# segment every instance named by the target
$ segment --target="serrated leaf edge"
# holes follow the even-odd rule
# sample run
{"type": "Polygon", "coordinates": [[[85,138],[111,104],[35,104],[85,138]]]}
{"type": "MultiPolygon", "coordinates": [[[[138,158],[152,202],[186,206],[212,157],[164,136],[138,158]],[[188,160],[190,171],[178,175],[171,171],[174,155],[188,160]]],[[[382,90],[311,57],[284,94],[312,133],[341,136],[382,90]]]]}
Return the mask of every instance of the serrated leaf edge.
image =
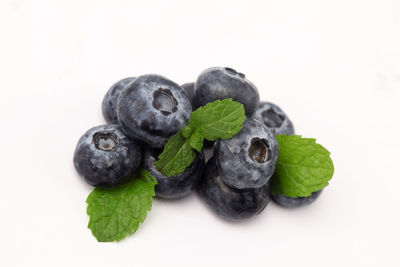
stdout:
{"type": "MultiPolygon", "coordinates": [[[[93,210],[92,202],[90,203],[91,199],[94,198],[94,194],[91,194],[96,190],[100,190],[96,187],[89,195],[86,200],[87,205],[87,212],[89,219],[88,227],[91,231],[94,237],[100,242],[108,242],[119,241],[132,234],[136,232],[142,222],[143,223],[147,216],[147,213],[151,210],[152,206],[151,200],[149,205],[145,205],[148,206],[144,208],[145,214],[142,220],[139,216],[137,222],[131,231],[127,231],[127,233],[120,237],[113,238],[109,240],[101,240],[100,236],[104,236],[105,230],[108,227],[112,217],[118,209],[122,200],[125,198],[126,193],[129,189],[127,187],[122,196],[119,200],[117,205],[116,205],[108,219],[106,225],[101,233],[103,233],[99,236],[96,236],[93,228],[90,227],[94,225],[102,219],[102,217],[95,221],[91,217],[93,210]]],[[[147,187],[148,185],[151,192],[149,195],[151,198],[155,196],[155,192],[154,187],[157,183],[157,180],[153,177],[149,171],[142,169],[135,174],[134,174],[132,179],[137,179],[142,181],[147,187]],[[153,186],[153,190],[150,189],[150,184],[154,185],[153,186]],[[149,177],[140,177],[143,175],[149,177]],[[151,179],[147,178],[151,177],[151,179]]],[[[100,189],[103,190],[105,189],[100,189]]]]}
{"type": "MultiPolygon", "coordinates": [[[[325,182],[321,182],[320,184],[316,184],[313,186],[324,185],[321,189],[317,190],[318,191],[324,188],[329,185],[329,182],[333,176],[334,172],[334,165],[332,160],[330,157],[330,152],[324,147],[321,144],[317,143],[315,138],[304,138],[300,135],[290,135],[290,136],[282,134],[275,137],[278,139],[278,144],[280,139],[287,140],[296,137],[296,139],[292,140],[291,139],[291,143],[299,143],[297,142],[293,142],[294,140],[297,141],[303,140],[312,141],[311,144],[320,146],[318,148],[319,152],[325,154],[326,158],[330,160],[331,164],[330,164],[332,168],[325,168],[320,166],[318,167],[312,167],[293,164],[288,164],[277,162],[277,165],[280,165],[282,169],[286,172],[287,176],[297,185],[302,188],[307,188],[294,178],[289,172],[285,166],[291,166],[295,168],[321,169],[329,171],[332,171],[332,176],[325,182]]],[[[296,194],[298,196],[290,196],[283,194],[283,190],[278,190],[278,192],[272,190],[271,194],[277,194],[275,193],[281,194],[285,196],[292,197],[306,197],[310,196],[313,192],[309,192],[308,195],[296,194]]],[[[297,150],[293,150],[286,154],[285,160],[286,160],[297,150]]],[[[300,190],[303,191],[310,191],[308,190],[300,190]]],[[[277,184],[280,185],[280,182],[277,184]]],[[[302,161],[304,160],[306,159],[302,159],[302,161]]],[[[279,155],[278,158],[279,161],[279,155]]]]}

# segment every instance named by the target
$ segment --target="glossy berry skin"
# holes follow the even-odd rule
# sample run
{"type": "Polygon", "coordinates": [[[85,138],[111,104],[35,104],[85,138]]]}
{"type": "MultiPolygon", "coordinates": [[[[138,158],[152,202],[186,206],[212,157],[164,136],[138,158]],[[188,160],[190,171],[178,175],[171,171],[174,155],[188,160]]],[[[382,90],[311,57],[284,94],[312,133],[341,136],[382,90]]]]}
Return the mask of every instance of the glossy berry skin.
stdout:
{"type": "Polygon", "coordinates": [[[312,203],[321,195],[322,191],[322,190],[311,193],[311,196],[305,197],[301,197],[293,198],[281,195],[276,194],[272,195],[272,199],[278,204],[284,207],[289,208],[294,208],[306,206],[312,203]]]}
{"type": "Polygon", "coordinates": [[[146,143],[150,146],[156,148],[161,148],[166,144],[169,138],[185,126],[188,122],[192,109],[191,104],[184,90],[178,85],[172,81],[162,76],[153,74],[139,76],[125,88],[121,93],[118,99],[117,110],[118,119],[124,133],[130,137],[146,143]]]}
{"type": "Polygon", "coordinates": [[[230,98],[243,104],[247,118],[253,115],[260,101],[258,90],[254,84],[245,78],[245,75],[231,68],[213,67],[203,71],[197,79],[195,85],[195,95],[193,99],[193,108],[194,110],[201,106],[203,106],[218,99],[225,99],[230,98]]]}
{"type": "Polygon", "coordinates": [[[157,197],[169,199],[177,199],[185,197],[189,195],[196,188],[201,177],[203,172],[205,163],[204,161],[204,157],[202,153],[197,153],[196,157],[193,163],[181,173],[177,175],[169,177],[161,173],[154,165],[162,151],[161,149],[146,148],[143,152],[143,168],[151,172],[152,176],[155,177],[158,183],[155,188],[155,192],[157,197]]]}
{"type": "Polygon", "coordinates": [[[286,114],[276,105],[272,103],[268,102],[261,102],[258,107],[253,117],[263,123],[267,127],[272,130],[275,135],[285,134],[288,135],[293,135],[295,132],[293,124],[286,114]]]}
{"type": "Polygon", "coordinates": [[[88,130],[79,140],[75,150],[73,162],[78,173],[85,179],[88,184],[95,186],[111,187],[126,182],[129,178],[129,174],[136,170],[141,165],[141,150],[139,146],[125,135],[117,125],[110,124],[94,127],[88,130]]]}
{"type": "Polygon", "coordinates": [[[112,85],[104,97],[102,103],[102,110],[103,116],[107,123],[112,124],[118,124],[117,111],[117,101],[119,96],[121,92],[129,83],[135,79],[135,77],[130,77],[121,80],[112,85]]]}
{"type": "Polygon", "coordinates": [[[269,189],[269,182],[260,188],[252,189],[245,189],[243,190],[232,188],[226,185],[221,178],[218,173],[214,158],[211,158],[207,163],[205,167],[205,171],[198,188],[199,193],[211,209],[224,219],[236,221],[246,219],[258,214],[264,209],[270,200],[269,189]]]}
{"type": "Polygon", "coordinates": [[[181,86],[185,91],[190,101],[192,102],[194,97],[195,91],[194,83],[193,82],[191,83],[186,83],[181,85],[181,86]]]}
{"type": "Polygon", "coordinates": [[[214,147],[214,155],[221,179],[228,185],[236,189],[256,188],[260,187],[267,183],[274,172],[277,160],[279,150],[277,141],[273,133],[266,127],[258,121],[254,119],[248,118],[244,123],[242,129],[233,138],[225,140],[216,140],[214,147]]]}

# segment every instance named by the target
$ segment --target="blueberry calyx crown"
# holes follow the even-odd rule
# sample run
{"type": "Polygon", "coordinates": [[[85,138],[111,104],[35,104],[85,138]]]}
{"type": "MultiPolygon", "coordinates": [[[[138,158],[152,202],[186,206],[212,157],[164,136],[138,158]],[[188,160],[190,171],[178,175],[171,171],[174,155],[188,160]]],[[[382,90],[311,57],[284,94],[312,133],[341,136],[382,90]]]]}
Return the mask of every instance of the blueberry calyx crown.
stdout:
{"type": "Polygon", "coordinates": [[[113,133],[103,132],[98,132],[93,135],[93,142],[96,148],[103,151],[111,151],[115,149],[119,143],[118,140],[117,136],[113,133]]]}
{"type": "Polygon", "coordinates": [[[285,116],[281,114],[277,114],[271,107],[270,109],[266,110],[262,113],[263,119],[264,117],[264,122],[267,127],[278,128],[282,125],[285,119],[285,116]]]}
{"type": "Polygon", "coordinates": [[[245,77],[246,76],[242,73],[238,72],[234,69],[233,68],[225,67],[225,70],[230,74],[235,76],[239,76],[239,77],[244,79],[245,77]]]}
{"type": "Polygon", "coordinates": [[[153,93],[153,107],[160,111],[163,115],[168,116],[168,115],[177,111],[178,102],[175,98],[172,93],[169,89],[159,88],[158,90],[153,93]]]}
{"type": "Polygon", "coordinates": [[[271,160],[271,153],[269,144],[267,140],[258,138],[254,138],[251,140],[251,144],[249,150],[249,155],[252,160],[261,163],[271,160]]]}

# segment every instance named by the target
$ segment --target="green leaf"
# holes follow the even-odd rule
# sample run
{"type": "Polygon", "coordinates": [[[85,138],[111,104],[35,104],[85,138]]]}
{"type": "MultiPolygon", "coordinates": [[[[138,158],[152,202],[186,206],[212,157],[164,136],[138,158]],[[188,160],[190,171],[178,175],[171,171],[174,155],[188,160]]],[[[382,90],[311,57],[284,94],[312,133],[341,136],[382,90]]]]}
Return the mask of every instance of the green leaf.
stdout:
{"type": "Polygon", "coordinates": [[[157,182],[155,178],[151,176],[149,172],[145,170],[140,170],[136,176],[130,182],[117,187],[109,189],[103,188],[95,188],[89,195],[86,201],[88,203],[87,212],[90,217],[88,226],[98,241],[103,242],[119,241],[125,237],[136,232],[140,224],[145,220],[147,212],[151,209],[152,203],[152,198],[155,194],[154,189],[157,182]]]}
{"type": "Polygon", "coordinates": [[[180,131],[169,139],[163,151],[159,156],[159,160],[155,162],[156,168],[161,171],[164,175],[171,176],[178,174],[182,172],[195,160],[196,154],[189,142],[182,134],[180,131]]]}
{"type": "Polygon", "coordinates": [[[181,131],[181,133],[185,138],[189,139],[191,135],[192,135],[195,129],[193,129],[190,125],[186,125],[181,131]]]}
{"type": "Polygon", "coordinates": [[[190,137],[189,142],[191,147],[199,152],[201,152],[203,146],[204,138],[202,133],[198,128],[190,137]]]}
{"type": "Polygon", "coordinates": [[[296,135],[277,135],[277,139],[279,146],[279,154],[275,172],[271,180],[271,190],[273,194],[279,194],[291,197],[305,197],[310,196],[312,192],[319,191],[328,185],[328,181],[332,178],[334,171],[333,163],[330,157],[330,152],[321,145],[316,143],[316,139],[306,138],[296,135]]]}
{"type": "Polygon", "coordinates": [[[190,128],[197,128],[195,132],[199,129],[206,140],[213,141],[219,138],[222,139],[227,139],[231,138],[242,129],[242,125],[246,118],[244,108],[242,104],[231,99],[225,99],[223,100],[217,100],[197,109],[191,113],[191,117],[189,123],[190,128]]]}
{"type": "Polygon", "coordinates": [[[197,110],[191,113],[191,117],[188,125],[175,135],[170,138],[158,160],[155,164],[156,168],[162,172],[165,176],[172,176],[183,172],[186,168],[192,164],[196,156],[195,150],[201,152],[203,145],[204,139],[212,141],[219,138],[224,139],[232,138],[236,133],[240,131],[246,118],[244,108],[242,104],[231,99],[225,99],[223,100],[217,100],[197,109],[197,110]]]}

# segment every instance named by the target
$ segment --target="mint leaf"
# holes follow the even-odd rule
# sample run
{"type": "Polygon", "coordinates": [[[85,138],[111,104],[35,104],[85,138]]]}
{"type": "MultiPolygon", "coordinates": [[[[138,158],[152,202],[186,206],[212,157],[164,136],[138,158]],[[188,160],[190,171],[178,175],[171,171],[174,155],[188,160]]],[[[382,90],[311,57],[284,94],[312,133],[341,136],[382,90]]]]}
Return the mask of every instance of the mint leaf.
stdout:
{"type": "Polygon", "coordinates": [[[183,136],[188,139],[190,138],[190,137],[193,133],[195,129],[190,126],[191,125],[187,125],[180,131],[183,136]]]}
{"type": "Polygon", "coordinates": [[[148,171],[144,170],[140,170],[130,182],[114,188],[109,189],[101,188],[95,188],[89,195],[86,201],[88,203],[87,212],[90,217],[88,226],[98,241],[105,242],[118,241],[129,235],[134,233],[138,229],[139,225],[145,220],[147,211],[151,210],[152,202],[152,197],[155,195],[154,188],[157,183],[156,179],[150,175],[148,171]]]}
{"type": "Polygon", "coordinates": [[[203,145],[204,139],[212,141],[219,138],[224,139],[228,139],[232,137],[241,130],[243,124],[246,118],[244,108],[242,104],[231,99],[225,99],[223,100],[217,100],[197,109],[197,110],[191,113],[191,117],[188,125],[175,135],[170,138],[158,160],[155,164],[156,168],[161,171],[164,175],[171,176],[178,174],[184,171],[187,167],[191,165],[197,155],[194,150],[201,152],[203,145]]]}
{"type": "Polygon", "coordinates": [[[159,156],[159,160],[155,164],[156,168],[161,171],[164,175],[171,176],[178,174],[184,171],[186,167],[191,165],[195,158],[196,154],[193,149],[190,145],[189,141],[184,137],[180,131],[169,139],[163,151],[159,156]]]}
{"type": "Polygon", "coordinates": [[[201,152],[203,146],[204,138],[202,133],[201,130],[197,129],[190,137],[189,142],[190,146],[199,152],[201,152]]]}
{"type": "Polygon", "coordinates": [[[330,157],[330,152],[321,145],[316,143],[316,139],[306,138],[296,135],[279,135],[276,136],[279,146],[279,154],[275,172],[271,180],[271,186],[272,194],[279,194],[290,197],[305,197],[310,196],[312,192],[319,191],[328,185],[328,181],[332,178],[334,171],[333,163],[330,157]]]}
{"type": "Polygon", "coordinates": [[[191,117],[189,123],[190,128],[195,129],[200,130],[206,140],[213,141],[219,138],[222,139],[227,139],[231,138],[242,129],[242,125],[246,118],[244,108],[242,104],[231,99],[225,99],[223,100],[217,100],[197,109],[191,113],[191,117]]]}

